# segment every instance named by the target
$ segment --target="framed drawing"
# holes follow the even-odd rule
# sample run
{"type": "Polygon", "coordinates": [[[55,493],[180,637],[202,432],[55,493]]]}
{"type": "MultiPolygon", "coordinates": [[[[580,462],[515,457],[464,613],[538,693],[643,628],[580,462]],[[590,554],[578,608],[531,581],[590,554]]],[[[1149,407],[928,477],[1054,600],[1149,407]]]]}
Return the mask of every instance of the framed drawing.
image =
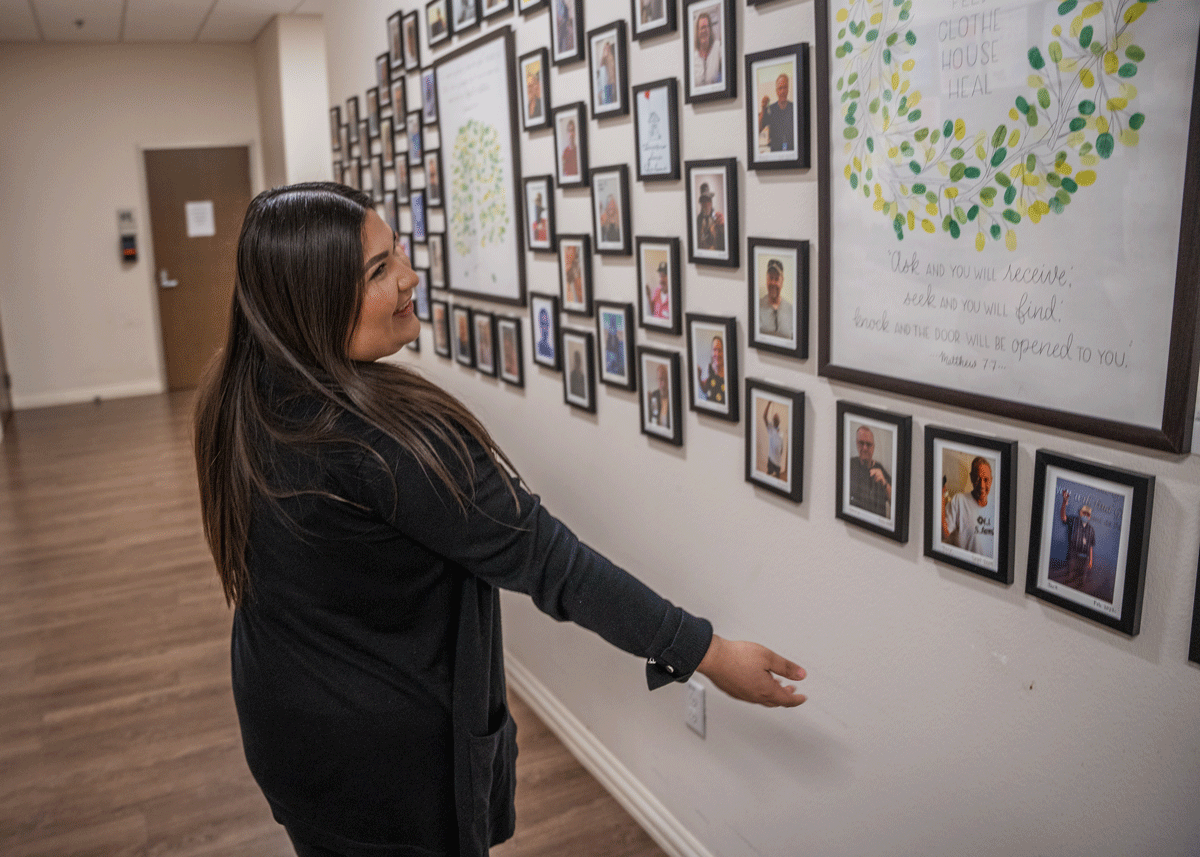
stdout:
{"type": "Polygon", "coordinates": [[[924,555],[1007,585],[1013,583],[1015,532],[1017,442],[973,435],[928,425],[925,429],[925,528],[924,555]]]}
{"type": "Polygon", "coordinates": [[[808,358],[809,296],[809,243],[804,241],[750,237],[747,242],[749,260],[748,309],[749,343],[752,347],[801,359],[808,358]]]}
{"type": "Polygon", "coordinates": [[[624,20],[618,20],[588,32],[589,66],[591,86],[591,113],[593,120],[629,114],[629,92],[626,30],[624,20]]]}
{"type": "Polygon", "coordinates": [[[675,32],[677,28],[676,11],[676,0],[631,0],[632,37],[636,41],[675,32]]]}
{"type": "Polygon", "coordinates": [[[402,22],[402,30],[404,45],[404,67],[407,72],[415,71],[420,68],[419,11],[414,11],[404,15],[402,22]]]}
{"type": "Polygon", "coordinates": [[[464,34],[478,27],[480,22],[479,11],[479,0],[449,0],[452,17],[451,29],[454,35],[464,34]]]}
{"type": "Polygon", "coordinates": [[[422,109],[421,114],[423,124],[428,125],[436,124],[438,120],[437,97],[435,75],[434,70],[428,69],[422,71],[420,76],[422,100],[422,109]]]}
{"type": "Polygon", "coordinates": [[[553,175],[527,177],[523,180],[526,233],[529,248],[536,252],[553,252],[555,248],[555,224],[553,175]]]}
{"type": "Polygon", "coordinates": [[[418,112],[412,112],[406,115],[406,133],[408,145],[407,152],[409,166],[421,166],[421,160],[423,151],[421,121],[422,114],[418,112]]]}
{"type": "Polygon", "coordinates": [[[595,253],[602,254],[629,255],[631,251],[629,186],[627,164],[618,164],[612,166],[593,168],[589,171],[592,190],[592,206],[595,243],[595,253]]]}
{"type": "Polygon", "coordinates": [[[586,186],[588,182],[587,131],[585,105],[581,102],[576,102],[553,109],[557,176],[559,187],[579,187],[586,186]]]}
{"type": "Polygon", "coordinates": [[[681,278],[679,260],[679,237],[662,237],[638,236],[636,240],[638,265],[639,323],[642,328],[678,335],[682,330],[682,315],[680,295],[681,278]]]}
{"type": "Polygon", "coordinates": [[[633,304],[607,301],[596,301],[596,314],[600,354],[599,371],[600,380],[606,384],[630,390],[636,389],[636,375],[633,360],[634,337],[633,304]]]}
{"type": "Polygon", "coordinates": [[[402,20],[403,14],[400,10],[387,17],[387,24],[389,55],[389,69],[403,70],[405,65],[404,42],[402,31],[402,20]]]}
{"type": "Polygon", "coordinates": [[[453,334],[452,342],[455,362],[474,368],[475,362],[473,332],[470,308],[463,306],[453,306],[451,310],[453,334]]]}
{"type": "Polygon", "coordinates": [[[486,19],[491,18],[512,10],[512,4],[513,0],[483,0],[482,17],[486,19]]]}
{"type": "Polygon", "coordinates": [[[739,402],[736,319],[732,317],[719,317],[687,312],[690,409],[736,423],[739,418],[739,402]]]}
{"type": "Polygon", "coordinates": [[[550,84],[547,70],[549,65],[547,48],[539,48],[520,57],[520,77],[524,82],[524,88],[522,116],[523,126],[526,131],[548,128],[550,124],[550,84]]]}
{"type": "Polygon", "coordinates": [[[492,313],[474,309],[471,314],[475,356],[475,366],[482,373],[494,377],[497,373],[495,347],[494,324],[494,317],[492,313]]]}
{"type": "Polygon", "coordinates": [[[780,387],[757,379],[747,379],[745,480],[797,503],[803,500],[803,467],[805,412],[805,396],[803,392],[780,387]]]}
{"type": "Polygon", "coordinates": [[[809,60],[807,43],[800,43],[745,56],[745,72],[747,92],[746,106],[748,169],[808,168],[810,164],[809,60]]]}
{"type": "Polygon", "coordinates": [[[586,234],[558,235],[561,306],[564,312],[590,316],[592,312],[592,269],[591,236],[586,234]]]}
{"type": "Polygon", "coordinates": [[[735,16],[733,0],[684,0],[684,58],[685,102],[690,103],[732,98],[736,98],[736,39],[735,16]]]}
{"type": "Polygon", "coordinates": [[[336,152],[343,151],[341,140],[340,130],[342,126],[341,119],[341,111],[340,106],[336,105],[329,108],[329,114],[331,141],[331,149],[336,152]]]}
{"type": "Polygon", "coordinates": [[[688,262],[707,264],[735,268],[739,266],[738,193],[738,166],[735,158],[685,162],[688,221],[688,262]]]}
{"type": "Polygon", "coordinates": [[[430,233],[427,237],[427,251],[429,263],[430,283],[432,287],[444,289],[448,287],[446,276],[445,253],[445,236],[441,233],[430,233]]]}
{"type": "Polygon", "coordinates": [[[677,80],[670,78],[633,87],[635,140],[636,147],[637,179],[641,181],[658,181],[675,180],[680,177],[680,170],[677,80]]]}
{"type": "Polygon", "coordinates": [[[564,363],[563,381],[564,387],[564,403],[591,413],[596,412],[593,333],[564,328],[561,341],[564,363]]]}
{"type": "Polygon", "coordinates": [[[431,322],[435,354],[448,358],[451,354],[449,322],[449,306],[447,301],[435,299],[431,301],[432,322],[431,322]]]}
{"type": "Polygon", "coordinates": [[[500,351],[499,378],[508,384],[519,387],[524,387],[524,378],[520,319],[507,317],[497,317],[496,328],[500,351]]]}
{"type": "Polygon", "coordinates": [[[414,297],[415,313],[420,320],[427,322],[431,321],[430,291],[428,270],[424,268],[414,268],[418,278],[418,283],[414,291],[414,297]]]}
{"type": "Polygon", "coordinates": [[[1041,450],[1036,453],[1026,593],[1131,636],[1139,633],[1154,493],[1155,477],[1041,450]]]}
{"type": "Polygon", "coordinates": [[[346,104],[346,123],[348,127],[350,143],[359,142],[359,99],[357,95],[347,97],[346,104]]]}
{"type": "Polygon", "coordinates": [[[908,541],[909,492],[911,460],[911,417],[839,400],[837,404],[837,462],[836,517],[885,536],[903,544],[908,541]]]}
{"type": "Polygon", "coordinates": [[[391,71],[392,63],[390,53],[383,53],[376,57],[376,77],[380,107],[391,106],[391,71]]]}
{"type": "Polygon", "coordinates": [[[525,305],[525,258],[520,220],[522,184],[519,166],[517,96],[514,74],[516,63],[513,31],[503,26],[439,59],[435,65],[441,150],[443,154],[443,205],[446,227],[448,278],[452,290],[501,303],[525,305]]]}
{"type": "Polygon", "coordinates": [[[431,49],[447,40],[451,36],[449,6],[449,0],[430,0],[426,5],[427,41],[431,49]]]}
{"type": "Polygon", "coordinates": [[[926,0],[882,9],[878,23],[834,20],[828,0],[815,0],[820,240],[818,273],[820,333],[819,372],[829,378],[1178,453],[1190,447],[1195,404],[1200,266],[1200,100],[1195,84],[1200,5],[1002,0],[978,12],[992,37],[939,38],[948,21],[940,5],[926,0]],[[1137,202],[1134,217],[1128,193],[1131,186],[1164,190],[1137,202]],[[1125,47],[1111,51],[1097,36],[1110,32],[1125,47]],[[985,75],[981,62],[985,48],[1000,63],[985,75]],[[943,61],[962,66],[960,72],[943,71],[943,61]]]}
{"type": "Polygon", "coordinates": [[[584,22],[583,24],[584,9],[583,0],[552,0],[551,5],[551,57],[554,65],[569,64],[583,59],[584,22]]]}
{"type": "Polygon", "coordinates": [[[443,191],[440,149],[434,149],[425,151],[423,158],[426,183],[425,193],[426,197],[426,204],[430,207],[440,207],[443,203],[443,191]]]}
{"type": "Polygon", "coordinates": [[[642,393],[639,397],[642,433],[678,446],[683,444],[680,369],[680,353],[647,346],[637,346],[639,383],[642,393]]]}
{"type": "Polygon", "coordinates": [[[530,293],[530,310],[535,340],[533,350],[533,358],[535,363],[557,371],[561,369],[562,365],[558,339],[558,298],[554,296],[530,293]]]}

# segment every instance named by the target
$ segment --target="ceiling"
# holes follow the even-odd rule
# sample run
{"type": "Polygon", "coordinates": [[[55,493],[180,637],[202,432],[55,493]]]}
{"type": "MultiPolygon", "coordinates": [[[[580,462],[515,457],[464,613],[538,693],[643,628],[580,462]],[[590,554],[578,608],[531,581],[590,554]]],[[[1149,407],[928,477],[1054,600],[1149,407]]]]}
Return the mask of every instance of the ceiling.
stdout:
{"type": "Polygon", "coordinates": [[[306,0],[0,0],[0,42],[47,43],[231,42],[244,43],[253,41],[275,15],[299,13],[306,0]]]}

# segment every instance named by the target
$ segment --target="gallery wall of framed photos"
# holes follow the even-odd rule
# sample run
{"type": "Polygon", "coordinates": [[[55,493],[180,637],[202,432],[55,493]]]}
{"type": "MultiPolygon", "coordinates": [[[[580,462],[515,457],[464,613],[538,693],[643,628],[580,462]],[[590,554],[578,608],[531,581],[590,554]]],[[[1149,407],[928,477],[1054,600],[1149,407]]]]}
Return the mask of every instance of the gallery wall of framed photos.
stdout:
{"type": "MultiPolygon", "coordinates": [[[[1197,263],[1197,138],[1195,74],[1200,12],[1166,26],[1155,3],[1125,21],[1128,3],[1077,4],[1047,1],[1017,27],[1013,0],[990,0],[976,9],[912,0],[902,21],[890,4],[811,0],[553,0],[457,8],[456,0],[392,8],[377,21],[379,43],[350,55],[348,32],[368,32],[366,19],[326,20],[344,50],[331,59],[331,145],[340,176],[382,185],[378,201],[408,239],[432,304],[426,347],[397,357],[443,384],[476,410],[546,504],[591,544],[679,603],[745,635],[765,635],[810,669],[822,734],[781,720],[784,739],[847,754],[805,774],[780,770],[772,796],[723,801],[681,783],[757,776],[776,756],[768,742],[746,742],[713,772],[652,698],[597,699],[567,661],[618,676],[631,670],[625,657],[543,619],[518,597],[507,600],[509,649],[607,745],[650,749],[629,718],[667,729],[654,769],[632,749],[619,760],[639,782],[673,781],[657,823],[700,837],[714,854],[745,849],[686,821],[696,813],[728,821],[799,810],[804,826],[856,853],[877,853],[892,839],[830,820],[902,807],[899,794],[847,795],[899,763],[933,788],[933,809],[952,816],[985,767],[1000,784],[988,795],[990,814],[952,841],[995,839],[1032,854],[1052,835],[1098,853],[1151,840],[1150,807],[1183,803],[1200,788],[1200,774],[1174,762],[1146,763],[1157,746],[1184,747],[1200,726],[1200,649],[1200,458],[1185,453],[1195,396],[1197,263]],[[1155,351],[1154,384],[1134,382],[1154,413],[1133,415],[1107,399],[1120,318],[1105,318],[1105,348],[1087,338],[1077,301],[1103,294],[1072,283],[1065,237],[1113,227],[1111,177],[1139,147],[1175,160],[1172,190],[1136,204],[1163,247],[1184,248],[1168,266],[1184,297],[1155,301],[1170,341],[1155,351]],[[1099,55],[1119,99],[1137,90],[1144,107],[1080,106],[1063,123],[1069,158],[1022,149],[1059,104],[1047,73],[1029,95],[1002,101],[997,80],[1033,81],[1042,66],[1095,55],[1081,34],[1093,16],[1123,28],[1117,62],[1099,55]],[[1037,819],[1043,833],[1025,832],[1028,791],[1002,784],[1013,778],[1046,800],[1091,791],[1117,768],[1093,749],[1105,745],[1156,785],[1138,796],[1101,784],[1102,800],[1066,797],[1073,816],[1037,819]],[[897,68],[876,101],[866,98],[843,49],[877,39],[887,42],[870,61],[897,68]],[[490,228],[517,252],[457,275],[466,235],[487,245],[490,228]],[[855,142],[886,114],[907,129],[894,147],[855,142]],[[473,208],[460,184],[486,176],[494,209],[473,208]],[[952,202],[993,160],[994,191],[976,186],[971,206],[952,202]],[[1128,724],[1163,707],[1189,713],[1139,732],[1128,724]],[[504,73],[473,84],[466,70],[502,56],[504,73]],[[1062,710],[1086,711],[1086,742],[1061,721],[1062,710]],[[469,100],[478,83],[492,112],[475,124],[469,100]],[[976,62],[952,80],[921,63],[965,63],[976,62]],[[394,128],[392,170],[373,128],[394,128]],[[1058,359],[1075,387],[1053,400],[1058,359]],[[979,766],[938,766],[948,747],[979,766]],[[1111,695],[1132,684],[1143,692],[1110,708],[1111,695]],[[901,731],[907,740],[879,754],[878,739],[901,731]],[[1156,75],[1187,89],[1163,98],[1156,75]],[[874,13],[892,29],[868,37],[874,13]],[[1025,770],[1055,772],[1030,786],[1025,770]],[[490,161],[466,161],[486,146],[490,161]]],[[[761,853],[790,854],[789,823],[743,832],[761,853]]],[[[756,714],[720,707],[719,731],[760,733],[756,714]]],[[[1195,843],[1195,831],[1169,822],[1152,833],[1176,845],[1195,843]]],[[[1119,265],[1107,291],[1129,288],[1119,265]]]]}

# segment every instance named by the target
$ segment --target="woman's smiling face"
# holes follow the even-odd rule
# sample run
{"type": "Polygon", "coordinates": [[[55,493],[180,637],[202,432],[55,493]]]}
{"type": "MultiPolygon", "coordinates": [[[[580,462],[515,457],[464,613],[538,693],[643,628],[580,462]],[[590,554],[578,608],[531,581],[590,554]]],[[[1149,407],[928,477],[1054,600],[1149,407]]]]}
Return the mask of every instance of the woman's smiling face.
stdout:
{"type": "Polygon", "coordinates": [[[348,353],[352,360],[370,362],[392,354],[419,337],[420,321],[416,318],[413,297],[418,278],[404,252],[399,248],[396,235],[374,210],[368,210],[362,229],[364,256],[364,283],[360,311],[350,335],[348,353]]]}

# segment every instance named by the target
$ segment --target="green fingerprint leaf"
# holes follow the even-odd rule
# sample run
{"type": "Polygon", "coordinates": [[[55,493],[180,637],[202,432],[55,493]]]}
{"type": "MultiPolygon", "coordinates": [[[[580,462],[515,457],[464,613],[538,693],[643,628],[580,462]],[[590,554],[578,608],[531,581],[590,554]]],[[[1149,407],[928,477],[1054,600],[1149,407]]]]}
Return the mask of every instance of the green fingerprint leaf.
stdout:
{"type": "Polygon", "coordinates": [[[1004,219],[1014,224],[1020,223],[1022,217],[1017,212],[1011,209],[1006,209],[1002,215],[1004,219]]]}
{"type": "Polygon", "coordinates": [[[1029,49],[1028,54],[1028,58],[1031,66],[1036,70],[1042,70],[1045,66],[1045,62],[1038,47],[1035,46],[1029,49]]]}
{"type": "Polygon", "coordinates": [[[1115,147],[1115,142],[1113,136],[1109,133],[1103,133],[1098,136],[1096,142],[1096,151],[1101,157],[1106,159],[1110,157],[1115,147]]]}
{"type": "Polygon", "coordinates": [[[1136,113],[1129,117],[1128,123],[1130,128],[1134,130],[1140,130],[1145,120],[1144,114],[1140,113],[1136,113]]]}
{"type": "Polygon", "coordinates": [[[997,148],[989,162],[993,168],[998,168],[1004,161],[1007,156],[1007,149],[1002,146],[997,148]]]}
{"type": "Polygon", "coordinates": [[[1015,201],[1017,190],[1015,186],[1011,185],[1006,190],[1003,198],[1006,205],[1011,205],[1015,201]]]}
{"type": "Polygon", "coordinates": [[[952,166],[949,174],[951,181],[956,182],[960,181],[964,177],[966,166],[960,161],[952,166]]]}

